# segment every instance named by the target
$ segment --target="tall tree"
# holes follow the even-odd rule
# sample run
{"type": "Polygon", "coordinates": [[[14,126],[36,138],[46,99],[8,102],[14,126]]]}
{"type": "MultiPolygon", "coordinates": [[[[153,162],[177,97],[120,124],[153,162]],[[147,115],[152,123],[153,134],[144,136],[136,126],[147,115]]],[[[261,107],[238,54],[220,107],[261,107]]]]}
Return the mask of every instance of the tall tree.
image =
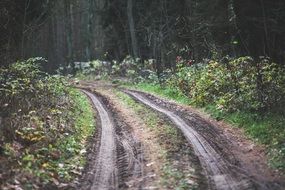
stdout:
{"type": "Polygon", "coordinates": [[[130,31],[131,39],[132,49],[132,53],[135,58],[138,58],[139,57],[137,41],[136,35],[136,31],[134,22],[133,11],[133,0],[128,0],[127,7],[127,11],[129,27],[130,31]]]}

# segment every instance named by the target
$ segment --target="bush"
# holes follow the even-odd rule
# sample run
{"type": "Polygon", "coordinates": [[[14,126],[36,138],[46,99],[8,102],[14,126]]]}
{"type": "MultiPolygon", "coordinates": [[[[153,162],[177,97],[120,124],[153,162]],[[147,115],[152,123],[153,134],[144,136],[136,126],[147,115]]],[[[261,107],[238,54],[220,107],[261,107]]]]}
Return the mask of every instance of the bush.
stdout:
{"type": "Polygon", "coordinates": [[[178,64],[177,73],[168,78],[166,82],[167,85],[182,92],[189,97],[195,105],[202,106],[213,104],[217,106],[217,108],[226,111],[248,110],[259,111],[271,111],[281,109],[284,104],[285,88],[285,70],[280,66],[272,62],[267,58],[263,58],[257,63],[250,57],[242,57],[222,62],[211,60],[207,63],[188,66],[183,66],[183,63],[178,64]]]}
{"type": "Polygon", "coordinates": [[[46,109],[48,108],[56,110],[60,104],[66,103],[62,96],[67,93],[64,87],[65,85],[60,76],[50,76],[40,71],[39,61],[40,62],[46,61],[41,58],[32,58],[25,61],[15,63],[6,68],[0,69],[0,97],[1,95],[0,105],[2,108],[0,111],[0,116],[2,119],[2,126],[0,133],[4,133],[6,140],[10,141],[16,138],[17,140],[16,131],[26,136],[22,133],[30,128],[39,128],[43,127],[43,121],[36,122],[39,112],[42,112],[41,115],[48,114],[46,109]],[[27,129],[23,128],[27,126],[27,129]]]}
{"type": "Polygon", "coordinates": [[[38,186],[39,189],[47,189],[48,185],[56,190],[55,186],[64,184],[75,180],[79,173],[81,172],[86,161],[86,147],[87,141],[94,131],[94,120],[92,107],[89,103],[88,98],[77,90],[70,88],[62,77],[58,76],[50,76],[40,70],[39,63],[45,61],[43,58],[33,58],[25,61],[15,63],[6,68],[0,70],[0,140],[0,156],[4,164],[0,164],[0,171],[3,175],[0,181],[0,189],[7,189],[17,181],[17,186],[22,188],[32,184],[38,186]]]}

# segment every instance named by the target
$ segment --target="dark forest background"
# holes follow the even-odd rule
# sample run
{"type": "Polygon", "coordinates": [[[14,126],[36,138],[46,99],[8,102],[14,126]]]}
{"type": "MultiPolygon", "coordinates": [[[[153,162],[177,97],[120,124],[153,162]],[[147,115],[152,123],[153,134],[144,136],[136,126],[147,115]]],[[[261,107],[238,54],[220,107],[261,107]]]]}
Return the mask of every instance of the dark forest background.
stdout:
{"type": "Polygon", "coordinates": [[[224,56],[236,57],[248,55],[257,59],[261,56],[267,56],[279,64],[284,64],[285,52],[285,0],[154,0],[56,0],[0,0],[0,65],[6,65],[20,59],[39,56],[47,58],[50,62],[46,66],[47,71],[53,71],[60,66],[65,66],[76,61],[87,61],[95,59],[114,60],[121,60],[128,55],[143,59],[155,59],[156,67],[158,71],[171,67],[175,62],[176,56],[180,55],[187,59],[194,60],[198,62],[205,58],[220,58],[224,56]]]}

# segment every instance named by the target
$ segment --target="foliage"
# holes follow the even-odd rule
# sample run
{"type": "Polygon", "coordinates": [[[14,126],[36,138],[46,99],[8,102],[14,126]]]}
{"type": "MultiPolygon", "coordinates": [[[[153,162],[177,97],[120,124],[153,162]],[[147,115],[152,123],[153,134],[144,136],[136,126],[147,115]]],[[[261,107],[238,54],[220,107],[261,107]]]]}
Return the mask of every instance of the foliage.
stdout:
{"type": "Polygon", "coordinates": [[[95,60],[88,62],[78,62],[76,66],[75,64],[75,68],[79,71],[78,73],[85,75],[91,75],[104,76],[110,73],[111,67],[111,63],[107,61],[95,60]]]}
{"type": "MultiPolygon", "coordinates": [[[[114,61],[111,62],[95,60],[96,61],[89,62],[89,66],[82,69],[77,72],[76,77],[87,80],[94,79],[92,80],[101,79],[109,79],[125,77],[132,81],[132,82],[137,83],[144,82],[159,83],[159,79],[156,72],[153,71],[153,59],[145,60],[142,64],[139,59],[135,59],[131,56],[127,56],[122,62],[114,61]]],[[[166,77],[167,71],[161,74],[162,77],[166,77]]]]}
{"type": "Polygon", "coordinates": [[[62,78],[55,76],[48,76],[40,71],[39,62],[46,61],[41,58],[32,58],[26,61],[20,62],[11,65],[7,68],[1,69],[0,74],[0,93],[1,97],[0,104],[2,108],[0,112],[0,117],[3,117],[3,126],[11,126],[2,128],[8,141],[15,139],[15,132],[25,125],[28,128],[42,128],[44,123],[38,120],[36,111],[42,111],[46,108],[58,107],[63,102],[62,97],[66,92],[64,88],[64,84],[62,78]]]}
{"type": "Polygon", "coordinates": [[[215,104],[217,108],[226,111],[250,110],[257,111],[271,111],[281,109],[284,104],[285,86],[284,68],[272,62],[267,58],[263,58],[256,64],[251,57],[241,57],[240,58],[228,60],[221,62],[211,60],[206,63],[202,63],[189,66],[182,66],[183,63],[178,64],[177,73],[169,78],[166,82],[166,85],[179,91],[188,96],[195,105],[202,106],[210,104],[215,104]]]}
{"type": "Polygon", "coordinates": [[[47,187],[65,186],[79,176],[83,168],[85,161],[86,146],[88,137],[94,132],[94,121],[92,109],[87,98],[82,94],[68,86],[66,81],[61,76],[50,76],[40,71],[39,62],[44,60],[41,58],[33,58],[25,61],[15,63],[0,71],[0,80],[1,78],[0,91],[1,97],[0,106],[5,108],[0,110],[0,147],[3,152],[0,152],[0,157],[8,164],[0,165],[1,176],[0,189],[7,189],[18,186],[19,188],[28,187],[33,184],[35,190],[47,187]]]}

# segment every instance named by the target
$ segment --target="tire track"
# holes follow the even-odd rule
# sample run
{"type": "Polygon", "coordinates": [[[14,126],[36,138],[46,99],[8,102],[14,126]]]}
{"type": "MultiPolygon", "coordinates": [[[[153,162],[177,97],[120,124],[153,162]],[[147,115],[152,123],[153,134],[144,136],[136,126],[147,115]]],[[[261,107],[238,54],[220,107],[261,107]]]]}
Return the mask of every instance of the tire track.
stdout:
{"type": "Polygon", "coordinates": [[[101,133],[100,146],[96,158],[95,164],[93,169],[94,175],[91,187],[88,189],[95,190],[103,190],[118,189],[118,173],[116,164],[117,156],[116,157],[115,127],[109,116],[107,111],[102,104],[95,95],[85,90],[82,90],[91,100],[98,112],[101,122],[101,133]]]}
{"type": "Polygon", "coordinates": [[[101,190],[134,189],[142,189],[143,182],[142,177],[144,168],[143,165],[143,152],[141,148],[141,143],[134,136],[129,126],[125,123],[124,119],[118,112],[110,100],[98,92],[92,93],[86,90],[82,90],[90,99],[97,111],[100,121],[98,124],[98,130],[95,138],[93,139],[97,142],[92,143],[92,148],[90,151],[90,157],[85,174],[82,179],[82,182],[77,189],[86,190],[101,190]]]}
{"type": "Polygon", "coordinates": [[[255,189],[251,181],[245,178],[244,174],[238,173],[232,170],[230,166],[224,158],[223,160],[223,156],[218,153],[205,138],[198,133],[181,118],[181,117],[174,113],[153,103],[148,99],[136,92],[125,90],[124,92],[128,94],[137,100],[155,110],[167,116],[183,133],[189,142],[193,147],[196,154],[199,158],[202,165],[205,171],[211,189],[224,190],[238,190],[255,189]]]}

